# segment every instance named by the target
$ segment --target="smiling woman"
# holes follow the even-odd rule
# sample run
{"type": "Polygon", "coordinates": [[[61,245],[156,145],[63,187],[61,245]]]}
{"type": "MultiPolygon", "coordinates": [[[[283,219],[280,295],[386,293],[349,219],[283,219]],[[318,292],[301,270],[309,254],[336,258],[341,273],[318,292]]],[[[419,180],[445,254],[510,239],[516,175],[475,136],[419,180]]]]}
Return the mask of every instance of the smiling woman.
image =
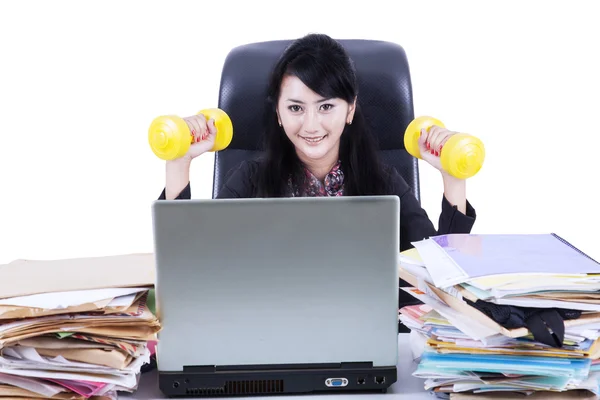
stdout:
{"type": "Polygon", "coordinates": [[[257,171],[256,190],[258,196],[267,197],[329,195],[374,195],[394,192],[384,166],[379,161],[374,138],[369,133],[358,103],[358,84],[353,62],[341,44],[327,36],[314,34],[299,39],[286,49],[274,67],[269,82],[265,120],[265,156],[257,171]]]}
{"type": "MultiPolygon", "coordinates": [[[[272,71],[267,92],[267,104],[264,123],[265,145],[261,159],[243,162],[230,173],[217,198],[329,196],[395,195],[401,198],[400,251],[412,247],[411,243],[436,234],[449,233],[469,233],[475,220],[475,211],[466,200],[465,183],[444,173],[439,164],[438,146],[454,133],[442,128],[436,129],[433,136],[425,132],[419,145],[423,159],[441,172],[444,183],[442,210],[437,231],[417,200],[409,186],[398,172],[380,161],[374,139],[366,123],[360,107],[357,78],[352,60],[340,43],[326,35],[312,34],[296,40],[286,49],[272,71]]],[[[195,121],[196,133],[202,140],[191,145],[189,153],[179,159],[167,161],[166,186],[159,199],[190,199],[189,169],[191,160],[212,148],[216,132],[215,124],[198,114],[195,121]]]]}
{"type": "Polygon", "coordinates": [[[326,173],[330,171],[338,161],[341,136],[346,124],[350,125],[354,116],[355,102],[350,103],[338,98],[324,98],[311,90],[301,79],[293,75],[288,75],[282,80],[280,99],[278,105],[278,115],[279,125],[283,127],[287,137],[295,147],[299,160],[320,180],[324,179],[326,173]]]}

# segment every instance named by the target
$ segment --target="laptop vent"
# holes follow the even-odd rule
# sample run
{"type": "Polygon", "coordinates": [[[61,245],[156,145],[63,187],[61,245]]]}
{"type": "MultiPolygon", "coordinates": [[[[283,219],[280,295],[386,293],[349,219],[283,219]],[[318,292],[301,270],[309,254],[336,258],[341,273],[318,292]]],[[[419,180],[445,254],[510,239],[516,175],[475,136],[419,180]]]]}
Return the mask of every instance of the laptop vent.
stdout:
{"type": "Polygon", "coordinates": [[[226,382],[225,387],[215,388],[190,388],[186,389],[186,395],[204,396],[227,395],[251,395],[258,394],[283,393],[283,380],[251,380],[247,381],[234,381],[226,382]]]}
{"type": "Polygon", "coordinates": [[[224,395],[225,393],[225,389],[223,388],[187,388],[186,391],[186,395],[201,396],[207,396],[224,395]]]}

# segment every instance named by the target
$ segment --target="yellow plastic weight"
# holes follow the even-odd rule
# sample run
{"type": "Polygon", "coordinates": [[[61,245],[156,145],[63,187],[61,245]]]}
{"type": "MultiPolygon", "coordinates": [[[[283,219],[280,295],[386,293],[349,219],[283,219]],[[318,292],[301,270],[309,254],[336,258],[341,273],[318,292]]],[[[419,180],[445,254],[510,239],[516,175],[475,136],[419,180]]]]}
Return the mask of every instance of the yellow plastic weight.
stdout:
{"type": "MultiPolygon", "coordinates": [[[[485,157],[485,149],[481,140],[474,136],[464,133],[459,133],[450,137],[443,146],[440,156],[441,165],[444,170],[451,175],[460,179],[466,179],[471,177],[478,173],[482,167],[485,157]]],[[[413,120],[406,128],[404,138],[404,145],[408,153],[417,158],[422,159],[418,143],[423,128],[428,132],[430,127],[435,125],[444,128],[446,126],[439,120],[429,116],[421,116],[413,120]]]]}
{"type": "MultiPolygon", "coordinates": [[[[184,156],[188,151],[194,139],[192,134],[184,118],[172,115],[158,117],[153,120],[148,131],[148,138],[149,144],[154,154],[161,159],[166,160],[173,160],[184,156]]],[[[214,119],[217,132],[214,143],[211,151],[219,151],[228,147],[232,140],[233,134],[233,126],[230,117],[222,110],[218,108],[210,108],[199,111],[199,114],[203,114],[207,120],[214,119]]]]}

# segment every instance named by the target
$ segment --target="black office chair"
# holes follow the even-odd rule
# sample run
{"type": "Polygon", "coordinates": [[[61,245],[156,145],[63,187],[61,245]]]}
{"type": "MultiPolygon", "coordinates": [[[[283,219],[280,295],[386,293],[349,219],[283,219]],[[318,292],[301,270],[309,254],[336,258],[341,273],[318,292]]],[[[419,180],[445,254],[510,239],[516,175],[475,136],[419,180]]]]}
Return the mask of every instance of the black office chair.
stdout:
{"type": "MultiPolygon", "coordinates": [[[[411,79],[406,55],[402,47],[396,44],[382,41],[364,40],[340,40],[355,63],[359,82],[359,94],[358,99],[367,121],[379,144],[382,158],[387,164],[394,166],[412,188],[420,202],[419,176],[417,160],[405,151],[403,141],[404,130],[414,117],[411,79]]],[[[292,41],[286,40],[279,40],[243,45],[232,49],[226,58],[222,72],[218,105],[222,109],[231,117],[234,129],[233,139],[228,148],[215,154],[213,186],[213,198],[216,197],[226,178],[227,173],[242,161],[254,158],[260,154],[263,130],[261,126],[269,74],[277,59],[292,41]]]]}
{"type": "MultiPolygon", "coordinates": [[[[414,118],[411,81],[407,57],[402,47],[396,44],[382,41],[364,40],[341,40],[342,45],[346,48],[355,64],[359,82],[359,91],[358,100],[372,132],[376,136],[383,161],[396,168],[412,188],[415,195],[420,202],[419,174],[417,160],[404,150],[403,137],[406,127],[414,118]]],[[[228,148],[215,154],[213,185],[213,198],[216,197],[226,178],[229,171],[243,161],[260,156],[263,130],[261,126],[264,108],[268,78],[271,70],[278,58],[291,41],[287,40],[279,40],[242,45],[231,50],[227,57],[223,66],[218,104],[232,119],[234,132],[232,141],[228,148]]],[[[401,304],[416,304],[421,303],[400,289],[399,294],[401,304]]],[[[399,332],[409,332],[405,325],[399,324],[399,332]]]]}

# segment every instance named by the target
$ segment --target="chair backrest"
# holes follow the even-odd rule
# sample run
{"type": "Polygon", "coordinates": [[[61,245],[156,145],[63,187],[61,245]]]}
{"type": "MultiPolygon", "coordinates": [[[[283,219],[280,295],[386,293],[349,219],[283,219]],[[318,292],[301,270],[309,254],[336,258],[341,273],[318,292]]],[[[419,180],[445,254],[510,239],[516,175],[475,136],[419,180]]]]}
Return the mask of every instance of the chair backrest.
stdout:
{"type": "MultiPolygon", "coordinates": [[[[414,116],[411,79],[406,54],[401,46],[387,41],[358,40],[339,40],[354,61],[359,82],[359,93],[358,100],[371,130],[377,139],[383,161],[396,168],[412,188],[416,197],[420,201],[418,161],[406,152],[403,141],[404,131],[414,116]]],[[[213,186],[213,199],[217,195],[229,171],[243,161],[254,158],[260,154],[263,134],[262,123],[268,78],[272,68],[291,40],[278,40],[243,45],[232,49],[226,58],[222,72],[218,105],[232,118],[234,132],[233,140],[228,148],[215,154],[213,186]]]]}

